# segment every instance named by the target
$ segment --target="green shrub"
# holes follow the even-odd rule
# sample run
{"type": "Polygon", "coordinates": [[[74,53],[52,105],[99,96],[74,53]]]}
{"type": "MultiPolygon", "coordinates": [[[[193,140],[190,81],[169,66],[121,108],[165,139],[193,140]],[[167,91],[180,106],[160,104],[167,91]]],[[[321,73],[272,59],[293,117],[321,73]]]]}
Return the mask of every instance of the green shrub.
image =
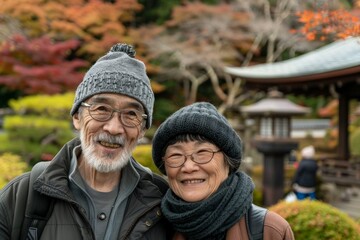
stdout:
{"type": "Polygon", "coordinates": [[[32,116],[7,116],[4,120],[4,127],[6,134],[5,133],[6,138],[3,145],[0,148],[1,151],[10,151],[15,153],[21,155],[24,160],[32,164],[43,158],[40,155],[47,154],[55,155],[64,144],[74,136],[72,130],[70,121],[58,120],[44,117],[32,116]]]}
{"type": "Polygon", "coordinates": [[[342,239],[351,240],[360,240],[360,226],[354,220],[344,213],[328,204],[318,201],[302,200],[304,201],[297,201],[289,203],[285,202],[281,202],[269,208],[271,210],[277,213],[286,219],[291,226],[295,236],[295,239],[318,240],[344,240],[342,239]]]}
{"type": "Polygon", "coordinates": [[[0,146],[0,152],[12,152],[20,155],[23,160],[32,165],[40,160],[50,160],[59,150],[64,144],[75,136],[73,132],[70,114],[69,114],[73,101],[74,93],[65,93],[67,94],[47,95],[41,95],[29,96],[16,100],[11,100],[9,104],[17,115],[5,116],[3,125],[4,133],[1,137],[2,143],[0,146]]]}
{"type": "Polygon", "coordinates": [[[350,140],[350,150],[352,155],[356,156],[360,156],[360,147],[359,149],[360,141],[360,128],[358,127],[351,133],[350,140]]]}
{"type": "Polygon", "coordinates": [[[17,176],[29,170],[29,166],[24,162],[21,160],[20,156],[15,155],[10,153],[5,153],[1,155],[0,156],[0,173],[1,171],[0,178],[0,189],[5,186],[8,182],[17,176]]]}
{"type": "Polygon", "coordinates": [[[263,204],[263,198],[262,189],[258,189],[256,186],[253,193],[253,203],[259,206],[262,206],[263,204]]]}
{"type": "Polygon", "coordinates": [[[65,120],[66,119],[71,120],[70,114],[70,110],[72,106],[73,102],[75,96],[73,92],[68,92],[70,93],[51,95],[35,95],[24,97],[20,99],[14,100],[9,100],[9,105],[16,113],[24,115],[24,114],[29,115],[36,115],[47,116],[53,118],[61,119],[65,120]]]}
{"type": "Polygon", "coordinates": [[[152,159],[152,152],[151,154],[152,149],[151,145],[147,144],[145,145],[138,145],[135,149],[133,153],[133,156],[137,162],[138,162],[144,166],[149,168],[154,172],[161,174],[160,172],[155,165],[152,159]]]}

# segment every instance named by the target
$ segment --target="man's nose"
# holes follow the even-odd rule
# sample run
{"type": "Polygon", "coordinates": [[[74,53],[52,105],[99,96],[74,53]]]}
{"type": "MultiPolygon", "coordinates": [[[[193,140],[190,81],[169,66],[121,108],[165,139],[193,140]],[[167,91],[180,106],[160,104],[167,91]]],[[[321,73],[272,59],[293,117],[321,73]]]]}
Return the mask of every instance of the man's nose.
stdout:
{"type": "Polygon", "coordinates": [[[111,134],[115,135],[119,134],[124,133],[125,130],[125,126],[123,125],[121,121],[121,117],[119,112],[114,112],[112,117],[106,122],[104,126],[104,130],[108,131],[111,134]]]}

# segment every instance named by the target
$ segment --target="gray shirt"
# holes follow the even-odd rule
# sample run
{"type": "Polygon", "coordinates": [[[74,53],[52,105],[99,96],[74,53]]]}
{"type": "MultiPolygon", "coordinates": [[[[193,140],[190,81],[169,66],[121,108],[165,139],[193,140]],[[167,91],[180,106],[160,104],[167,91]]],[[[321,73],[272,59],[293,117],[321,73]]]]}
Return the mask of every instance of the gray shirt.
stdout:
{"type": "Polygon", "coordinates": [[[111,199],[104,203],[105,205],[101,209],[101,203],[104,196],[101,194],[94,194],[94,190],[91,192],[81,176],[77,168],[77,159],[81,152],[81,147],[80,145],[74,148],[69,177],[70,181],[70,188],[79,204],[84,208],[86,215],[96,235],[96,239],[101,240],[115,239],[118,234],[123,221],[124,214],[128,198],[131,193],[135,188],[140,178],[134,167],[132,166],[131,161],[123,168],[120,181],[119,190],[114,193],[118,193],[113,196],[109,193],[111,199]],[[105,221],[99,221],[98,215],[103,211],[106,215],[105,221]],[[108,212],[109,216],[104,212],[108,212]]]}

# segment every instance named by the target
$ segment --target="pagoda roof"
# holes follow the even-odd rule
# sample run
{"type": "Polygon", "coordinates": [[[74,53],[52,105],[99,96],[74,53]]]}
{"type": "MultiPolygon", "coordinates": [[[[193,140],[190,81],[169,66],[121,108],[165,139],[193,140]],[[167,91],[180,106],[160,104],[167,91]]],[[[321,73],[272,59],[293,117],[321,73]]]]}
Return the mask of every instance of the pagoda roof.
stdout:
{"type": "Polygon", "coordinates": [[[244,67],[225,67],[225,71],[233,76],[240,77],[245,81],[245,88],[264,90],[275,86],[279,87],[278,89],[284,92],[293,92],[299,90],[309,89],[316,86],[317,90],[327,89],[331,85],[335,85],[332,87],[341,87],[344,83],[355,82],[359,81],[360,77],[360,37],[350,37],[346,39],[337,41],[300,56],[284,61],[272,63],[267,63],[244,67]]]}

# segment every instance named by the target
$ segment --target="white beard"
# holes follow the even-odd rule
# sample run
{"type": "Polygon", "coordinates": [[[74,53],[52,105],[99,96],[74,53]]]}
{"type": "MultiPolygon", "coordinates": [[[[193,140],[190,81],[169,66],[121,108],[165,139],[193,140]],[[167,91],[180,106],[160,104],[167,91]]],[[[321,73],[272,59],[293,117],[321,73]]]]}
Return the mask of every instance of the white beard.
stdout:
{"type": "Polygon", "coordinates": [[[93,137],[90,143],[86,143],[83,130],[80,131],[80,136],[82,151],[85,160],[87,164],[88,164],[99,172],[106,173],[120,171],[123,167],[127,165],[130,160],[132,152],[136,145],[130,146],[126,146],[126,141],[124,137],[118,136],[112,136],[106,133],[101,133],[93,137]],[[100,141],[99,140],[107,142],[120,144],[124,147],[123,150],[119,156],[115,156],[111,154],[99,156],[99,154],[95,149],[94,142],[100,141]]]}

